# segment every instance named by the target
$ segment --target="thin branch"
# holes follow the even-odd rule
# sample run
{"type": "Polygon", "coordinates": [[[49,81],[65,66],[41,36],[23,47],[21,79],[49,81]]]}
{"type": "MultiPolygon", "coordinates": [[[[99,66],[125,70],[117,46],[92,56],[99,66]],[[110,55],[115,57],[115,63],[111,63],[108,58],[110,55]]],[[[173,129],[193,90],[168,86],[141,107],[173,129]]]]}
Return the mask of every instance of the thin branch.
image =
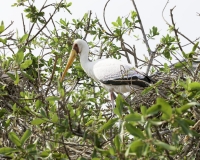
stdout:
{"type": "Polygon", "coordinates": [[[127,62],[130,64],[131,63],[130,60],[129,56],[127,52],[128,49],[125,47],[123,38],[121,38],[120,43],[121,41],[121,46],[124,51],[126,56],[125,57],[127,58],[127,62]]]}
{"type": "Polygon", "coordinates": [[[178,29],[175,28],[175,23],[173,18],[173,14],[172,13],[174,9],[176,6],[175,6],[171,9],[170,10],[170,14],[172,22],[172,24],[173,26],[176,39],[178,45],[180,50],[181,50],[182,54],[184,52],[180,44],[180,41],[177,33],[178,29]]]}
{"type": "Polygon", "coordinates": [[[166,8],[169,2],[169,0],[168,0],[165,5],[162,11],[162,17],[164,21],[165,21],[168,26],[171,26],[167,21],[164,16],[164,11],[166,8]]]}
{"type": "Polygon", "coordinates": [[[141,29],[145,44],[146,44],[147,50],[149,54],[149,55],[153,54],[151,50],[147,39],[146,36],[142,22],[138,11],[137,8],[136,4],[134,0],[132,0],[132,2],[137,13],[138,21],[139,19],[140,29],[141,29]]]}
{"type": "MultiPolygon", "coordinates": [[[[58,38],[58,33],[56,29],[55,22],[54,24],[53,17],[51,20],[55,30],[56,35],[58,38]]],[[[50,16],[51,18],[51,13],[50,16]]]]}
{"type": "Polygon", "coordinates": [[[26,34],[26,28],[24,20],[23,13],[21,13],[21,14],[23,25],[24,34],[26,34]]]}
{"type": "Polygon", "coordinates": [[[89,15],[86,28],[85,29],[86,34],[85,35],[83,39],[86,40],[86,38],[88,34],[90,26],[90,22],[92,13],[90,9],[89,14],[89,15]]]}
{"type": "Polygon", "coordinates": [[[7,26],[4,30],[4,31],[8,29],[14,22],[15,21],[11,21],[10,25],[7,26]]]}
{"type": "MultiPolygon", "coordinates": [[[[69,160],[71,160],[68,149],[67,148],[65,145],[63,145],[65,152],[69,160]]],[[[62,143],[64,143],[64,137],[62,135],[61,141],[62,139],[62,143]]]]}
{"type": "Polygon", "coordinates": [[[50,88],[54,75],[56,67],[58,57],[56,55],[54,64],[53,69],[50,80],[47,86],[48,87],[45,94],[47,97],[48,93],[48,92],[50,88]]]}
{"type": "Polygon", "coordinates": [[[112,32],[108,26],[105,18],[105,12],[107,5],[110,1],[111,0],[108,0],[105,5],[103,12],[103,16],[104,22],[107,28],[110,32],[112,35],[112,32]]]}
{"type": "MultiPolygon", "coordinates": [[[[56,8],[53,13],[48,20],[44,25],[32,38],[26,42],[25,46],[30,43],[33,39],[37,37],[39,34],[46,26],[52,18],[58,9],[63,0],[61,0],[59,4],[56,8]]],[[[29,36],[30,36],[31,31],[30,29],[29,36]]],[[[35,23],[34,22],[34,24],[35,24],[35,23]]],[[[32,26],[32,28],[33,28],[33,27],[32,26]]]]}
{"type": "MultiPolygon", "coordinates": [[[[195,43],[183,34],[179,31],[177,29],[173,28],[177,33],[190,42],[191,44],[195,45],[195,43]]],[[[174,27],[169,23],[168,23],[166,19],[164,17],[164,10],[165,10],[167,5],[169,2],[169,0],[168,0],[163,9],[162,14],[163,19],[169,27],[174,27]]],[[[200,48],[199,46],[198,46],[197,47],[199,50],[200,48]]]]}

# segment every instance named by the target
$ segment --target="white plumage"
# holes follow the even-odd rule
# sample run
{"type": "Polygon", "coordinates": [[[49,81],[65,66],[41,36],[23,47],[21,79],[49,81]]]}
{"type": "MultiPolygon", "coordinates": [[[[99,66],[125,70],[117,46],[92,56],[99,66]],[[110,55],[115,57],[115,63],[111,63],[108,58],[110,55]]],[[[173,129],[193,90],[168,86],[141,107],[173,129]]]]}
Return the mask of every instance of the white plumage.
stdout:
{"type": "Polygon", "coordinates": [[[70,56],[64,72],[62,76],[61,81],[63,80],[66,73],[70,66],[71,66],[74,59],[77,54],[80,56],[80,62],[82,67],[87,74],[89,76],[99,83],[106,89],[110,92],[114,92],[123,93],[130,92],[135,88],[143,88],[148,86],[151,81],[143,72],[129,64],[118,60],[109,58],[107,59],[100,59],[92,62],[88,60],[89,47],[85,40],[78,39],[74,41],[74,42],[70,56]]]}

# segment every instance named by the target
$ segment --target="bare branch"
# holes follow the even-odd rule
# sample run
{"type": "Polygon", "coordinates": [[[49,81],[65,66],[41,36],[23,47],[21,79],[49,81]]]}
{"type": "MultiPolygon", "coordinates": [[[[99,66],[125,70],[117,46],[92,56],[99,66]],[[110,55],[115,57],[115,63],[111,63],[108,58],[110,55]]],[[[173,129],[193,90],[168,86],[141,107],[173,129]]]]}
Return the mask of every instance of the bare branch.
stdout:
{"type": "Polygon", "coordinates": [[[150,56],[152,53],[152,51],[151,50],[147,39],[146,36],[142,22],[141,18],[140,17],[139,12],[138,12],[136,4],[134,0],[131,0],[137,13],[137,15],[140,25],[140,29],[141,29],[144,40],[144,42],[147,48],[147,50],[150,56]]]}
{"type": "Polygon", "coordinates": [[[86,33],[83,39],[86,40],[86,38],[88,34],[90,27],[90,22],[92,13],[90,9],[89,14],[88,21],[87,22],[87,26],[85,27],[85,31],[86,33]]]}

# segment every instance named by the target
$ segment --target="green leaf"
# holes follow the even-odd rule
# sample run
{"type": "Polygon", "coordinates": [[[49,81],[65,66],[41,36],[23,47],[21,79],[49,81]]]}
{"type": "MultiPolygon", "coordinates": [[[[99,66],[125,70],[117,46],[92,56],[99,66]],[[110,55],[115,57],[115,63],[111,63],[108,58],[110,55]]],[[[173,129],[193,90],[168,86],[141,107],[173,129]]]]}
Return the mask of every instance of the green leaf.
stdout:
{"type": "Polygon", "coordinates": [[[125,126],[128,132],[134,136],[144,139],[145,138],[143,132],[139,129],[129,123],[125,123],[125,126]]]}
{"type": "Polygon", "coordinates": [[[19,75],[16,71],[14,84],[17,85],[19,82],[19,75]]]}
{"type": "Polygon", "coordinates": [[[98,131],[98,132],[102,132],[101,131],[110,129],[118,120],[118,118],[114,118],[116,119],[111,119],[102,126],[98,131]]]}
{"type": "Polygon", "coordinates": [[[149,108],[147,109],[146,114],[150,116],[151,115],[155,114],[159,112],[161,108],[161,106],[154,104],[156,105],[153,105],[149,108]]]}
{"type": "Polygon", "coordinates": [[[159,35],[158,28],[154,26],[153,26],[152,30],[153,32],[153,36],[159,35]]]}
{"type": "MultiPolygon", "coordinates": [[[[114,156],[116,152],[114,148],[115,147],[110,147],[109,149],[109,153],[113,156],[114,156]]],[[[92,158],[92,160],[93,160],[93,159],[92,158]]],[[[100,159],[99,158],[99,160],[100,160],[100,159]]]]}
{"type": "Polygon", "coordinates": [[[161,98],[157,98],[157,105],[161,105],[162,107],[161,106],[161,111],[164,113],[162,117],[163,118],[167,120],[167,119],[171,118],[172,114],[172,109],[170,105],[163,99],[161,98]]]}
{"type": "Polygon", "coordinates": [[[145,112],[149,115],[152,115],[158,113],[160,111],[164,112],[163,113],[162,118],[166,120],[170,118],[171,118],[172,114],[172,109],[170,105],[163,99],[161,98],[157,98],[156,103],[156,104],[147,109],[147,112],[145,112]]]}
{"type": "Polygon", "coordinates": [[[0,38],[0,42],[3,42],[1,43],[6,44],[7,43],[7,39],[6,38],[4,39],[0,38]]]}
{"type": "Polygon", "coordinates": [[[72,4],[72,2],[70,2],[66,4],[66,7],[70,7],[72,4]]]}
{"type": "Polygon", "coordinates": [[[119,25],[121,28],[122,26],[122,20],[119,16],[117,19],[118,26],[119,25]]]}
{"type": "Polygon", "coordinates": [[[16,54],[16,61],[19,65],[23,60],[24,56],[24,47],[20,48],[16,54]]]}
{"type": "Polygon", "coordinates": [[[120,117],[121,119],[122,117],[122,112],[124,104],[123,106],[123,104],[124,100],[120,94],[119,93],[116,99],[116,107],[114,109],[114,113],[120,117]]]}
{"type": "Polygon", "coordinates": [[[21,145],[25,145],[24,144],[26,141],[31,135],[31,131],[29,129],[27,130],[26,130],[21,138],[21,145]]]}
{"type": "Polygon", "coordinates": [[[2,20],[0,27],[0,35],[5,29],[4,22],[2,20]]]}
{"type": "Polygon", "coordinates": [[[91,159],[93,160],[101,160],[101,158],[95,158],[97,157],[93,158],[91,159]]]}
{"type": "Polygon", "coordinates": [[[147,107],[146,106],[142,106],[140,107],[142,115],[146,115],[147,107]]]}
{"type": "Polygon", "coordinates": [[[146,88],[142,91],[142,93],[140,94],[144,95],[151,91],[153,88],[153,86],[150,86],[146,88]]]}
{"type": "Polygon", "coordinates": [[[161,141],[157,140],[155,140],[154,143],[155,145],[167,150],[174,151],[176,151],[176,147],[165,143],[161,141]]]}
{"type": "Polygon", "coordinates": [[[24,34],[22,38],[20,40],[21,43],[25,42],[27,40],[28,36],[28,34],[24,34]]]}
{"type": "Polygon", "coordinates": [[[54,101],[52,102],[59,100],[60,98],[61,97],[54,96],[50,96],[46,98],[46,101],[54,101]]]}
{"type": "Polygon", "coordinates": [[[195,106],[200,106],[200,104],[196,102],[192,102],[188,103],[184,105],[179,108],[175,109],[181,114],[188,110],[190,107],[195,106]]]}
{"type": "Polygon", "coordinates": [[[200,89],[200,83],[198,82],[193,82],[189,84],[188,87],[189,91],[199,91],[200,89]]]}
{"type": "Polygon", "coordinates": [[[187,121],[178,117],[175,119],[176,121],[182,129],[182,131],[186,134],[190,136],[194,135],[193,134],[192,130],[190,130],[189,123],[188,125],[187,121]]]}
{"type": "Polygon", "coordinates": [[[114,143],[116,148],[118,152],[121,150],[121,144],[119,135],[116,135],[114,139],[114,143]]]}
{"type": "Polygon", "coordinates": [[[125,116],[125,121],[129,122],[130,121],[137,121],[135,122],[141,121],[141,115],[138,113],[132,113],[125,116]]]}
{"type": "Polygon", "coordinates": [[[61,99],[59,97],[55,96],[50,96],[45,99],[48,101],[55,101],[61,99]]]}
{"type": "Polygon", "coordinates": [[[16,134],[17,133],[11,132],[8,134],[9,139],[18,147],[22,145],[21,144],[20,140],[16,134]]]}
{"type": "Polygon", "coordinates": [[[21,69],[25,69],[29,67],[32,63],[32,60],[28,59],[30,60],[26,60],[24,63],[23,62],[20,66],[21,69]]]}
{"type": "Polygon", "coordinates": [[[118,23],[116,22],[112,22],[113,26],[118,27],[118,23]]]}
{"type": "Polygon", "coordinates": [[[31,124],[34,125],[39,125],[46,122],[46,121],[40,118],[35,118],[37,119],[32,120],[31,124]]]}
{"type": "Polygon", "coordinates": [[[5,113],[7,113],[7,110],[3,108],[4,109],[0,109],[0,118],[4,116],[5,113]]]}
{"type": "Polygon", "coordinates": [[[145,132],[149,139],[150,138],[152,137],[151,128],[151,122],[149,120],[145,126],[145,132]]]}
{"type": "Polygon", "coordinates": [[[48,157],[51,152],[50,150],[44,150],[46,151],[42,151],[40,154],[41,157],[43,158],[48,157]]]}
{"type": "Polygon", "coordinates": [[[181,68],[185,66],[186,66],[187,62],[178,62],[173,66],[176,68],[181,68]]]}
{"type": "Polygon", "coordinates": [[[52,122],[57,123],[58,121],[58,117],[56,113],[54,114],[53,114],[52,118],[52,122]]]}
{"type": "Polygon", "coordinates": [[[21,73],[27,78],[32,81],[34,81],[34,78],[25,72],[22,71],[21,73]]]}
{"type": "Polygon", "coordinates": [[[39,109],[41,107],[42,103],[40,100],[37,100],[35,103],[36,110],[37,109],[39,109]]]}
{"type": "Polygon", "coordinates": [[[38,153],[36,149],[36,144],[29,144],[28,146],[27,144],[26,151],[28,151],[28,153],[32,155],[36,155],[38,153]]]}
{"type": "Polygon", "coordinates": [[[7,147],[3,147],[1,148],[0,149],[0,154],[3,154],[4,155],[12,153],[18,151],[18,149],[7,147]]]}
{"type": "Polygon", "coordinates": [[[60,19],[60,23],[64,26],[67,26],[66,20],[65,22],[63,19],[60,19]]]}
{"type": "Polygon", "coordinates": [[[146,145],[141,139],[140,139],[133,141],[130,145],[129,152],[132,153],[137,153],[135,154],[139,157],[144,153],[144,149],[146,145]]]}
{"type": "Polygon", "coordinates": [[[197,49],[199,42],[198,42],[193,46],[192,50],[193,52],[197,49]]]}
{"type": "Polygon", "coordinates": [[[135,20],[135,19],[137,16],[137,12],[133,11],[131,11],[131,17],[134,22],[135,20]]]}

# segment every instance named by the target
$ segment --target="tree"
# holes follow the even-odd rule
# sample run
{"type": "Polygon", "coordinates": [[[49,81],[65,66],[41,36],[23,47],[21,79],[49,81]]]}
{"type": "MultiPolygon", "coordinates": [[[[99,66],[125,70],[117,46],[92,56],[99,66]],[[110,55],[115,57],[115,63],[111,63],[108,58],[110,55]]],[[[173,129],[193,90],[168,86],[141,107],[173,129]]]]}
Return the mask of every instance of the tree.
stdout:
{"type": "MultiPolygon", "coordinates": [[[[70,8],[72,4],[62,0],[58,3],[49,4],[45,2],[41,8],[37,8],[34,3],[26,0],[20,0],[13,5],[24,9],[22,16],[24,35],[19,35],[9,29],[12,24],[6,26],[1,21],[0,30],[0,46],[1,52],[0,59],[1,63],[0,70],[0,122],[1,130],[0,156],[5,158],[22,159],[118,159],[200,159],[199,149],[200,111],[199,95],[200,91],[199,74],[199,65],[195,62],[195,58],[198,54],[200,48],[197,40],[193,41],[180,32],[175,24],[173,13],[174,8],[170,10],[171,18],[171,23],[167,22],[170,30],[161,39],[159,44],[152,50],[149,41],[153,41],[159,34],[158,28],[154,26],[150,30],[148,34],[145,33],[142,24],[135,2],[132,0],[134,8],[127,17],[117,17],[115,22],[112,22],[112,28],[109,28],[104,17],[104,23],[100,22],[98,17],[93,16],[91,12],[87,13],[80,19],[65,20],[63,16],[59,21],[53,19],[54,15],[63,10],[71,14],[70,8]],[[127,96],[118,95],[116,99],[116,107],[112,112],[111,105],[106,92],[100,85],[85,74],[77,60],[66,77],[64,84],[59,81],[74,39],[80,38],[87,40],[90,46],[90,59],[106,57],[121,58],[126,59],[129,64],[132,58],[136,67],[147,67],[147,73],[156,82],[142,91],[134,91],[127,96]],[[136,30],[140,31],[149,54],[144,58],[138,57],[134,46],[126,41],[125,37],[128,33],[133,35],[136,30]],[[181,36],[192,44],[191,52],[187,53],[181,45],[181,36]],[[167,61],[163,64],[157,60],[162,56],[167,61]],[[178,63],[170,65],[172,59],[176,59],[178,63]],[[51,9],[52,13],[48,16],[47,9],[51,9]],[[27,28],[27,20],[31,25],[30,29],[27,28]],[[110,117],[113,111],[115,117],[110,117]],[[9,53],[8,57],[5,53],[9,53]]],[[[105,11],[109,1],[105,5],[105,11]]]]}

